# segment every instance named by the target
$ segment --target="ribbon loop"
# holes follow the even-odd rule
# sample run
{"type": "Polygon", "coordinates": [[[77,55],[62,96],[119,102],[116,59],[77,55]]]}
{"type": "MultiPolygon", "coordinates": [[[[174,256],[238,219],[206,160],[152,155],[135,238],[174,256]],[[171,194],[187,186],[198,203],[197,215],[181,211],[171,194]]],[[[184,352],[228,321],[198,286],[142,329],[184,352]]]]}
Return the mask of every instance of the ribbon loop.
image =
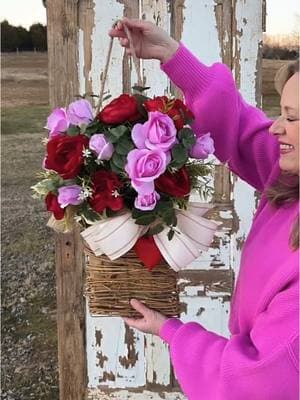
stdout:
{"type": "MultiPolygon", "coordinates": [[[[209,204],[197,203],[189,203],[187,210],[176,210],[177,218],[177,225],[172,240],[168,239],[169,228],[167,227],[161,232],[154,236],[154,240],[162,255],[171,268],[177,271],[187,268],[191,262],[200,256],[202,250],[207,251],[218,226],[216,222],[207,219],[202,216],[214,206],[209,204]]],[[[138,239],[146,233],[148,227],[137,225],[129,212],[127,212],[119,216],[102,220],[84,230],[81,234],[96,256],[103,254],[107,255],[111,260],[115,260],[128,252],[134,246],[138,239]]]]}

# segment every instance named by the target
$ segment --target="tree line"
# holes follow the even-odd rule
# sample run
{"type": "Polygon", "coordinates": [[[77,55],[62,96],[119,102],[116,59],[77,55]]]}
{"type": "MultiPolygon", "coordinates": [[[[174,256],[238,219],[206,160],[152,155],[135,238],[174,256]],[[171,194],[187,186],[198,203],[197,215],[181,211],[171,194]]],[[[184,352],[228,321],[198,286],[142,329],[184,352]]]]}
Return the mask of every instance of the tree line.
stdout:
{"type": "Polygon", "coordinates": [[[30,26],[29,30],[28,30],[21,26],[16,27],[12,25],[10,25],[8,21],[6,20],[1,22],[1,52],[26,51],[47,51],[47,27],[39,23],[36,23],[30,26]]]}

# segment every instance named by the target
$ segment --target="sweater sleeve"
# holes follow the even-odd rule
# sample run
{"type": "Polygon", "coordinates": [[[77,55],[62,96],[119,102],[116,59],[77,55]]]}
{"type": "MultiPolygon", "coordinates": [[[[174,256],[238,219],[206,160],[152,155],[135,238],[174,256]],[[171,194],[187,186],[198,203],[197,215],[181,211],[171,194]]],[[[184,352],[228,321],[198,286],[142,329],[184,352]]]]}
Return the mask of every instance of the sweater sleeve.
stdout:
{"type": "Polygon", "coordinates": [[[170,345],[170,353],[176,376],[183,391],[189,400],[297,400],[299,393],[299,360],[299,336],[298,329],[299,321],[298,280],[294,279],[283,291],[278,292],[269,303],[268,307],[256,316],[253,326],[249,333],[242,333],[234,335],[229,339],[207,330],[197,323],[193,322],[184,324],[178,319],[168,319],[161,328],[160,337],[170,345]]]}
{"type": "Polygon", "coordinates": [[[222,163],[228,163],[229,168],[240,177],[258,190],[262,191],[275,164],[279,157],[279,148],[277,140],[268,132],[271,122],[262,111],[246,103],[237,89],[230,70],[223,64],[217,63],[209,67],[202,63],[181,43],[177,51],[173,57],[160,67],[166,73],[176,86],[182,90],[187,105],[194,114],[195,120],[192,127],[198,136],[205,133],[210,132],[215,142],[215,155],[222,163]]]}

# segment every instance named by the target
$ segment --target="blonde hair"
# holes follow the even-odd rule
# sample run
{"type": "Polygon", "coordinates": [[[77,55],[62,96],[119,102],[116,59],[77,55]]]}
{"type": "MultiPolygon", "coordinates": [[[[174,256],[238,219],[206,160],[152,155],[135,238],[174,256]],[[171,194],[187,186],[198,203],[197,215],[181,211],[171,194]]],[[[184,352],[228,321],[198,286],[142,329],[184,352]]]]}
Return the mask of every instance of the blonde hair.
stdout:
{"type": "MultiPolygon", "coordinates": [[[[266,195],[270,203],[275,207],[279,207],[285,204],[290,204],[299,200],[299,176],[290,174],[282,171],[275,183],[266,190],[266,195]]],[[[279,94],[281,95],[283,88],[286,83],[295,73],[299,72],[299,60],[287,64],[280,68],[276,74],[275,79],[275,87],[279,94]]],[[[289,245],[293,250],[297,250],[299,247],[299,213],[293,224],[289,239],[289,245]]]]}

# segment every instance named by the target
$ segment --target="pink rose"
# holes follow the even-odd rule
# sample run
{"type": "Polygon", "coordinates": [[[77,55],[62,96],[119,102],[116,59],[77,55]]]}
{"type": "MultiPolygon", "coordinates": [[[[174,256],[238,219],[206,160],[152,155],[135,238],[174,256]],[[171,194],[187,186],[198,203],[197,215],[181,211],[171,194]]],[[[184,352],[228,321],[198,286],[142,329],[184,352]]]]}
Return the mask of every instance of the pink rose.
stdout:
{"type": "Polygon", "coordinates": [[[70,185],[68,186],[63,186],[58,189],[58,195],[57,199],[59,204],[61,208],[65,208],[69,205],[77,205],[81,204],[83,200],[80,198],[80,194],[82,190],[82,188],[78,185],[70,185]]]}
{"type": "Polygon", "coordinates": [[[93,113],[91,104],[86,100],[85,99],[81,99],[73,102],[70,104],[67,110],[67,115],[70,122],[73,125],[79,126],[83,124],[89,124],[93,119],[93,113]]]}
{"type": "Polygon", "coordinates": [[[138,196],[136,197],[134,205],[135,205],[135,208],[146,211],[149,210],[153,210],[155,207],[157,202],[160,198],[160,195],[155,191],[152,193],[144,195],[138,194],[138,196]]]}
{"type": "Polygon", "coordinates": [[[189,154],[192,158],[199,159],[205,159],[209,156],[207,155],[214,153],[215,149],[214,146],[214,142],[212,138],[210,137],[210,133],[207,133],[197,138],[196,142],[191,149],[189,154]]]}
{"type": "Polygon", "coordinates": [[[173,121],[169,116],[158,111],[149,112],[149,117],[148,121],[143,124],[137,124],[133,126],[132,133],[132,137],[133,141],[138,149],[147,148],[151,150],[160,149],[165,152],[171,149],[176,142],[176,135],[177,131],[173,121]]]}
{"type": "Polygon", "coordinates": [[[60,134],[64,132],[68,129],[69,123],[66,112],[67,111],[63,108],[57,108],[52,111],[52,112],[47,119],[47,124],[45,128],[49,130],[49,136],[52,137],[60,134]]]}
{"type": "Polygon", "coordinates": [[[100,160],[108,160],[111,158],[114,151],[114,146],[108,141],[107,140],[104,134],[98,133],[100,134],[95,134],[91,136],[89,143],[89,148],[97,155],[97,159],[100,160]]]}
{"type": "Polygon", "coordinates": [[[127,163],[125,169],[131,179],[131,183],[134,189],[141,195],[148,195],[154,192],[154,180],[164,173],[166,169],[167,156],[163,151],[159,149],[155,150],[143,149],[134,149],[128,153],[127,159],[127,163]]]}

